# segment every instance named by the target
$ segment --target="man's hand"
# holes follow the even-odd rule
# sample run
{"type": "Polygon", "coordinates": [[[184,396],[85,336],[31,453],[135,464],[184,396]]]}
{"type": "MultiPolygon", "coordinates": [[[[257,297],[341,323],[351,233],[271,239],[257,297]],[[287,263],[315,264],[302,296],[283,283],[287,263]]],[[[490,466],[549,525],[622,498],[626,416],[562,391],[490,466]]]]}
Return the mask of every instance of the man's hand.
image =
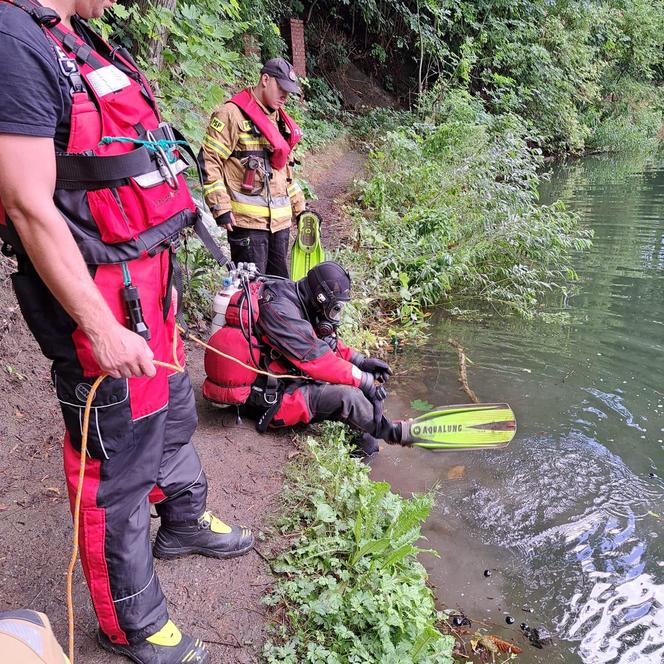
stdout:
{"type": "Polygon", "coordinates": [[[214,218],[218,226],[223,226],[227,231],[231,231],[235,225],[235,219],[233,213],[230,211],[228,211],[214,218]]]}
{"type": "Polygon", "coordinates": [[[143,376],[152,377],[157,373],[153,361],[154,355],[144,338],[118,323],[109,329],[97,334],[89,333],[93,352],[101,370],[114,378],[126,378],[143,376]]]}
{"type": "Polygon", "coordinates": [[[363,371],[371,373],[382,382],[385,384],[393,373],[389,365],[384,361],[380,359],[367,357],[360,362],[357,366],[363,371]]]}

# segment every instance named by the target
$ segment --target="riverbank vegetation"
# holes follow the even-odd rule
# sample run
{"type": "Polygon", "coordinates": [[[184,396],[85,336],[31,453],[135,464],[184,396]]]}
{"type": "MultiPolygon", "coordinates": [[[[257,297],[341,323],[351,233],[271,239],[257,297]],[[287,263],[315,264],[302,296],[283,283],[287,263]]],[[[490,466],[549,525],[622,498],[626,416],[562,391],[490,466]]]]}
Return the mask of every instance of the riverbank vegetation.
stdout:
{"type": "Polygon", "coordinates": [[[559,203],[547,207],[538,203],[539,171],[544,166],[540,150],[529,146],[529,134],[522,120],[514,114],[497,115],[488,113],[481,101],[460,90],[450,92],[433,117],[429,108],[409,117],[409,125],[389,129],[390,115],[379,114],[360,119],[363,136],[375,136],[368,166],[369,178],[359,186],[360,203],[354,210],[364,251],[359,259],[354,251],[342,253],[363,275],[361,282],[368,296],[378,296],[384,308],[394,311],[402,324],[421,319],[422,309],[443,303],[455,314],[482,306],[489,313],[515,313],[527,317],[543,313],[544,299],[558,292],[558,303],[567,295],[570,284],[577,278],[571,263],[575,253],[589,247],[590,233],[580,227],[578,217],[559,203]]]}
{"type": "Polygon", "coordinates": [[[432,592],[426,585],[427,575],[416,555],[422,551],[415,545],[421,536],[420,529],[433,504],[432,495],[404,499],[391,492],[388,483],[370,481],[368,467],[349,457],[345,430],[340,424],[327,424],[321,437],[302,439],[300,455],[289,467],[285,483],[283,513],[278,526],[287,534],[298,534],[291,548],[272,565],[280,580],[266,601],[274,608],[275,622],[279,625],[276,635],[263,650],[267,661],[274,664],[373,662],[388,664],[415,662],[422,664],[451,664],[454,640],[437,630],[436,623],[442,616],[435,609],[432,592]]]}

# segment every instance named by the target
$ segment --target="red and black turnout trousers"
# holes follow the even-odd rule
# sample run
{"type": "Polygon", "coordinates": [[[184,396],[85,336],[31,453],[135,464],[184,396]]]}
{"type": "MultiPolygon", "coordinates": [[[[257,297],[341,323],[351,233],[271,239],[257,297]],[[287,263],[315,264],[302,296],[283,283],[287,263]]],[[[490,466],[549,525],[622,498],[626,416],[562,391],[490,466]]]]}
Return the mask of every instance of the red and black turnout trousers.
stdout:
{"type": "MultiPolygon", "coordinates": [[[[193,391],[187,373],[174,373],[158,366],[155,378],[105,379],[99,386],[91,410],[79,532],[81,561],[101,628],[116,644],[140,640],[159,630],[168,620],[166,601],[155,573],[150,540],[150,499],[164,523],[195,522],[205,509],[207,482],[191,439],[197,424],[193,391]]],[[[19,271],[11,277],[21,310],[43,353],[52,361],[52,377],[65,422],[64,465],[72,510],[78,480],[83,414],[93,377],[83,366],[91,353],[89,341],[50,293],[26,258],[19,257],[19,271]]],[[[149,343],[157,359],[172,363],[172,343],[175,323],[172,308],[164,321],[162,310],[168,284],[168,251],[153,257],[129,262],[132,282],[139,287],[145,319],[152,336],[149,343]]],[[[124,316],[119,294],[124,281],[119,265],[103,265],[96,268],[94,280],[119,318],[124,316]]],[[[177,344],[179,360],[184,361],[181,344],[177,344]]]]}
{"type": "MultiPolygon", "coordinates": [[[[180,156],[170,139],[174,136],[162,122],[148,84],[125,50],[112,47],[82,24],[76,34],[63,25],[40,25],[62,76],[67,76],[73,98],[67,152],[56,155],[56,182],[54,202],[67,223],[96,284],[118,321],[125,323],[126,315],[122,294],[127,272],[140,295],[144,317],[151,334],[149,344],[156,360],[173,363],[174,315],[169,292],[178,232],[195,221],[195,207],[183,176],[180,156]],[[103,136],[116,137],[109,143],[102,141],[103,136]]],[[[113,643],[124,644],[141,640],[159,630],[168,620],[166,602],[155,573],[151,551],[149,501],[154,500],[163,523],[195,522],[204,512],[208,485],[191,441],[197,422],[192,388],[186,373],[173,373],[159,366],[155,378],[104,379],[92,403],[80,522],[81,561],[101,628],[113,643]]],[[[15,249],[20,267],[12,282],[22,311],[44,354],[52,360],[52,377],[65,422],[64,465],[72,507],[78,479],[84,407],[92,384],[101,371],[93,355],[90,341],[49,292],[25,254],[11,222],[0,207],[0,237],[15,249]]],[[[38,2],[7,0],[39,19],[38,2]]],[[[185,362],[179,339],[176,347],[180,362],[185,362]]]]}

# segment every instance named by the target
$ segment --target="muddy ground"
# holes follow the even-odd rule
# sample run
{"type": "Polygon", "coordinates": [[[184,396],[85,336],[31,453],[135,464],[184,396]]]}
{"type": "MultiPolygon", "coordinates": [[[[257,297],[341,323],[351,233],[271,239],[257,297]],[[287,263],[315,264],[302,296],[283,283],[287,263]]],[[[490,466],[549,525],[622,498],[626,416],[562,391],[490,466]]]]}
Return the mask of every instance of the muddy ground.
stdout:
{"type": "MultiPolygon", "coordinates": [[[[71,549],[72,529],[62,469],[62,427],[59,408],[51,387],[48,365],[23,322],[11,289],[12,259],[0,257],[0,479],[0,609],[29,608],[48,613],[60,643],[67,645],[65,577],[71,549]]],[[[173,561],[156,561],[157,572],[169,602],[171,616],[181,629],[208,642],[215,664],[256,662],[266,634],[266,613],[260,599],[273,581],[267,560],[283,544],[270,534],[270,524],[278,510],[283,468],[295,450],[290,434],[257,434],[249,420],[237,425],[234,417],[207,404],[199,395],[202,381],[202,350],[189,344],[188,365],[196,392],[200,422],[194,440],[209,480],[208,507],[225,520],[250,526],[258,536],[257,551],[235,560],[221,561],[195,556],[173,561]]],[[[339,222],[340,207],[355,177],[361,173],[365,160],[342,139],[317,154],[308,156],[304,174],[320,198],[311,205],[324,216],[323,237],[330,247],[351,237],[348,224],[339,222]]],[[[96,621],[79,565],[74,580],[74,603],[76,615],[76,661],[88,664],[105,664],[122,660],[100,651],[95,643],[96,621]]]]}

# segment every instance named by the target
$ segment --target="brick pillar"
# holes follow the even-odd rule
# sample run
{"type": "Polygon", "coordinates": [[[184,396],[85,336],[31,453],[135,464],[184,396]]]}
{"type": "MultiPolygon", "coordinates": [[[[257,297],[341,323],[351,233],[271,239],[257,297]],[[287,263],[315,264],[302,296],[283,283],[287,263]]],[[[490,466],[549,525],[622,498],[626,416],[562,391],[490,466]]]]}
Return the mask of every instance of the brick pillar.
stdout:
{"type": "Polygon", "coordinates": [[[306,56],[304,36],[304,25],[303,20],[291,18],[289,22],[291,62],[296,72],[299,77],[306,77],[306,56]]]}

